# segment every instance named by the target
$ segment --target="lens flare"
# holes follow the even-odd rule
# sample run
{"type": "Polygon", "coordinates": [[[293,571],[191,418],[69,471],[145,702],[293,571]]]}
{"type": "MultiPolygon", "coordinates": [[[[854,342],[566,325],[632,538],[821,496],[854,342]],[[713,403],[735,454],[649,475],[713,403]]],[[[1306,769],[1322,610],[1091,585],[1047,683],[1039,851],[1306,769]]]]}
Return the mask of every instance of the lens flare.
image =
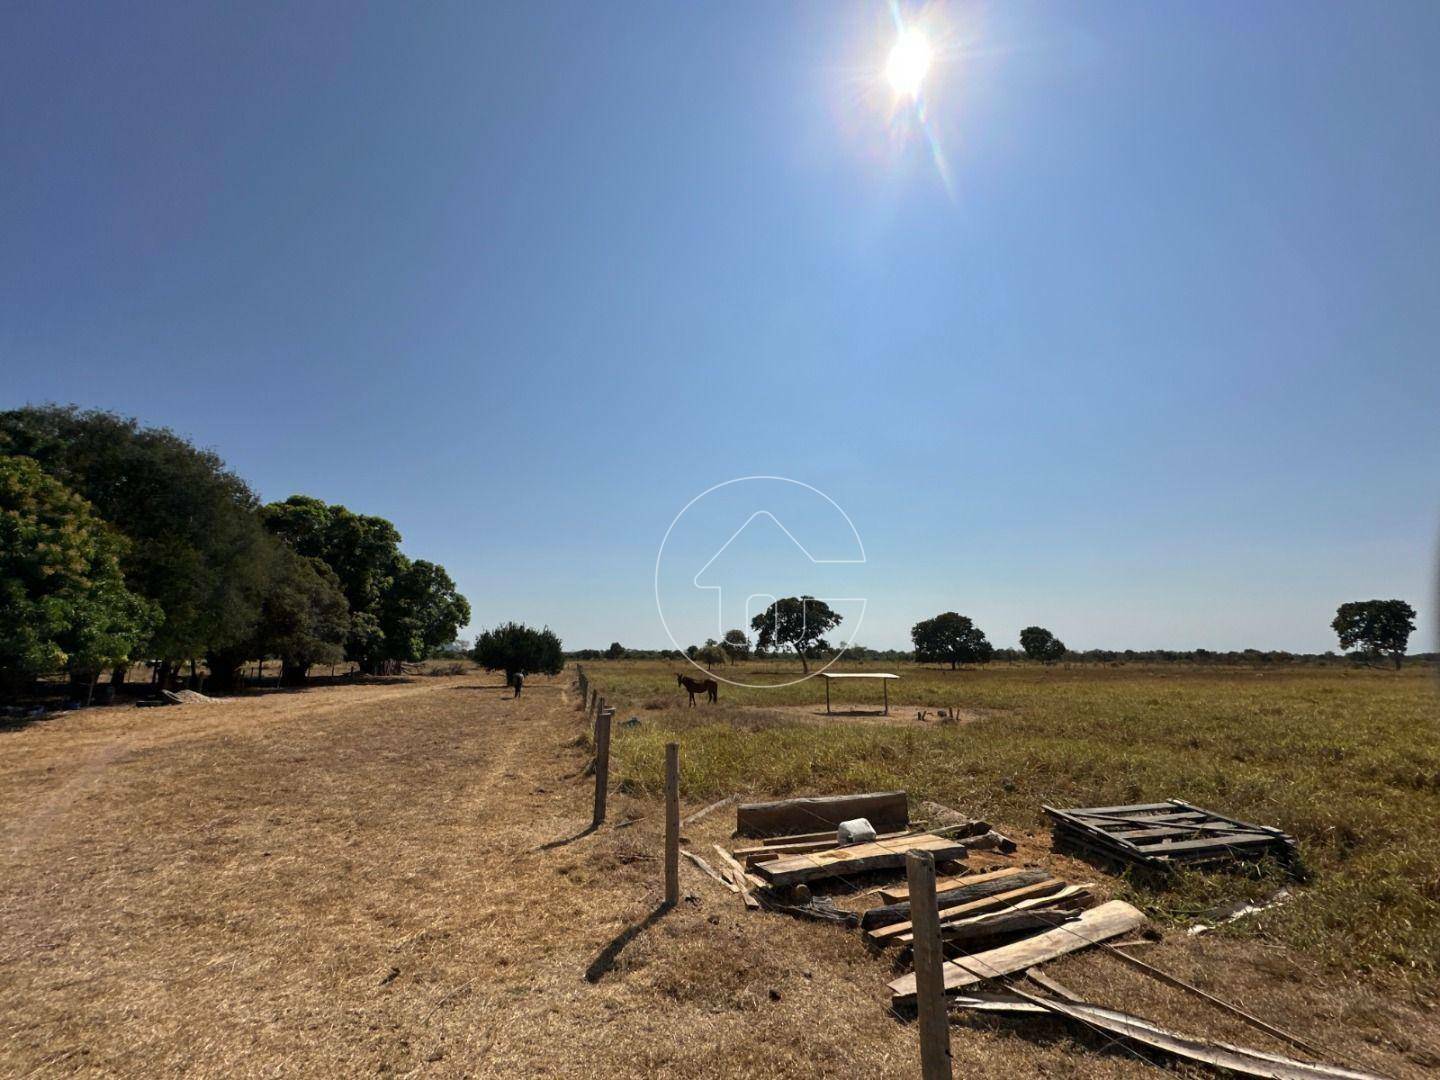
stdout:
{"type": "Polygon", "coordinates": [[[921,32],[913,28],[906,28],[901,33],[890,53],[886,67],[886,76],[896,93],[912,98],[918,97],[925,77],[931,65],[932,52],[928,42],[921,32]]]}

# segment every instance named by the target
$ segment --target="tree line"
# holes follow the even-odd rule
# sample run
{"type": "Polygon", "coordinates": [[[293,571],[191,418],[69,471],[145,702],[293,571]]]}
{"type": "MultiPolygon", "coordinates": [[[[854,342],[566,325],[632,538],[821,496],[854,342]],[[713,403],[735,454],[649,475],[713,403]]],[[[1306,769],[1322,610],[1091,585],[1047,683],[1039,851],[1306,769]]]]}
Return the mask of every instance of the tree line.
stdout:
{"type": "Polygon", "coordinates": [[[300,494],[268,505],[213,452],[195,446],[177,434],[110,413],[55,406],[32,406],[0,413],[0,690],[13,693],[40,677],[61,674],[90,689],[107,669],[119,685],[134,660],[153,661],[158,683],[171,686],[185,665],[206,664],[210,689],[234,688],[247,660],[280,659],[284,683],[300,683],[312,665],[352,661],[365,673],[381,673],[424,658],[451,641],[470,618],[470,607],[442,566],[400,552],[401,534],[391,522],[300,494]]]}
{"type": "MultiPolygon", "coordinates": [[[[754,643],[744,629],[735,629],[684,650],[635,650],[614,642],[605,650],[582,650],[569,654],[579,659],[659,658],[679,659],[683,656],[708,668],[754,658],[785,655],[796,657],[808,673],[808,660],[846,656],[858,660],[886,660],[957,665],[1026,659],[1049,664],[1062,660],[1081,662],[1186,662],[1225,664],[1246,663],[1327,662],[1336,654],[1298,654],[1280,650],[1089,650],[1074,652],[1049,630],[1034,624],[1019,632],[1019,649],[995,648],[970,617],[951,611],[918,622],[911,628],[912,650],[874,650],[859,644],[836,647],[823,636],[840,625],[844,617],[820,600],[806,596],[777,600],[750,622],[756,635],[754,643]]],[[[1388,661],[1399,669],[1414,629],[1415,609],[1401,600],[1372,600],[1342,604],[1331,626],[1352,660],[1373,665],[1388,661]]]]}

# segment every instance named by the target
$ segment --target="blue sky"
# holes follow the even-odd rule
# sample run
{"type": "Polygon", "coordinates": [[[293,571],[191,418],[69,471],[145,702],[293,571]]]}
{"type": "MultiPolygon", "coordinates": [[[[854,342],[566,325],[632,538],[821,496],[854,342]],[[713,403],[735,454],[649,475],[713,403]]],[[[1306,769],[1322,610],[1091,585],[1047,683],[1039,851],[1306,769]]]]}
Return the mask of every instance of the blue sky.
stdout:
{"type": "Polygon", "coordinates": [[[901,8],[926,24],[940,52],[926,85],[927,120],[947,164],[947,185],[909,108],[895,108],[881,73],[896,31],[883,3],[808,4],[19,5],[0,16],[0,405],[53,400],[108,408],[170,426],[217,450],[269,500],[302,491],[395,520],[410,552],[449,566],[484,625],[511,618],[550,623],[570,645],[667,645],[654,602],[655,553],[669,523],[692,496],[730,477],[772,473],[814,484],[846,509],[866,544],[865,644],[903,645],[912,622],[950,608],[969,614],[1002,646],[1036,621],[1077,647],[1334,648],[1328,623],[1340,601],[1399,595],[1421,610],[1420,647],[1433,648],[1440,386],[1440,6],[1433,3],[955,4],[901,8]]]}

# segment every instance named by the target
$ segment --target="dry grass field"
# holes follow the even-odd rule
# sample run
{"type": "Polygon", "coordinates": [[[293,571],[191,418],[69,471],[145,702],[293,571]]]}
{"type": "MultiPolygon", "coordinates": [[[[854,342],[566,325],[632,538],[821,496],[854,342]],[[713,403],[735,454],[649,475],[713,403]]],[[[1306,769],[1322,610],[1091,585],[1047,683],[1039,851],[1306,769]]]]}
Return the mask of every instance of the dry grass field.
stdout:
{"type": "MultiPolygon", "coordinates": [[[[1052,671],[907,678],[894,724],[786,720],[723,690],[720,708],[685,710],[664,665],[586,665],[640,725],[617,729],[611,823],[590,834],[585,728],[566,678],[532,680],[520,702],[482,673],[280,693],[160,710],[94,709],[0,734],[0,1075],[905,1076],[918,1072],[915,1032],[885,1011],[887,969],[850,931],[742,910],[737,900],[682,860],[683,903],[661,912],[660,820],[653,794],[658,746],[674,734],[682,740],[686,812],[721,794],[851,790],[894,783],[989,818],[1022,840],[1018,856],[1122,896],[1132,887],[1051,853],[1034,809],[1040,799],[1172,792],[1294,830],[1317,872],[1294,903],[1233,932],[1186,938],[1174,899],[1142,897],[1167,934],[1145,957],[1329,1048],[1334,1059],[1403,1078],[1430,1075],[1440,1063],[1434,995],[1436,744],[1424,678],[1334,671],[1321,675],[1211,676],[1052,671]],[[970,711],[957,725],[916,724],[912,708],[927,695],[970,711]],[[1207,718],[1177,733],[1168,725],[1197,707],[1207,718]],[[1408,754],[1389,746],[1408,726],[1408,754]],[[1401,908],[1409,930],[1383,912],[1401,908]]],[[[1049,1022],[957,1019],[953,1042],[962,1075],[1131,1077],[1157,1069],[1125,1048],[1049,1022]]],[[[1096,954],[1054,964],[1054,975],[1090,997],[1204,1034],[1282,1052],[1284,1048],[1096,954]]],[[[734,817],[716,813],[686,831],[695,851],[727,838],[734,817]]],[[[1190,902],[1265,883],[1206,882],[1182,893],[1190,902]]]]}

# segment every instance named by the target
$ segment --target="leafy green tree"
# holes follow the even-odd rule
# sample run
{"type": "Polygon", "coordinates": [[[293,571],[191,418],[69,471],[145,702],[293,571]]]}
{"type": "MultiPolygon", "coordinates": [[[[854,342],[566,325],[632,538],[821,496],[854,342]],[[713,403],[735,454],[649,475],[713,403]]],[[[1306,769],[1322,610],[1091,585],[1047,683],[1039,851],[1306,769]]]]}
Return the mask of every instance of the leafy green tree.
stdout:
{"type": "Polygon", "coordinates": [[[1063,658],[1067,650],[1063,642],[1056,638],[1052,632],[1039,626],[1031,626],[1022,630],[1019,638],[1021,646],[1027,657],[1047,663],[1051,663],[1063,658]]]}
{"type": "Polygon", "coordinates": [[[313,664],[333,664],[342,659],[350,621],[348,604],[334,572],[321,560],[307,558],[286,550],[262,607],[262,614],[253,653],[257,656],[276,656],[282,661],[281,683],[291,686],[303,685],[309,669],[313,664]]]}
{"type": "Polygon", "coordinates": [[[987,663],[995,651],[983,632],[967,617],[954,612],[946,612],[915,624],[911,633],[916,662],[949,662],[953,671],[959,663],[987,663]]]}
{"type": "Polygon", "coordinates": [[[741,659],[747,659],[750,655],[750,641],[744,630],[736,628],[725,632],[721,645],[731,663],[741,659]]]}
{"type": "Polygon", "coordinates": [[[726,654],[720,643],[710,637],[696,652],[692,659],[699,663],[703,663],[707,670],[711,670],[717,664],[724,665],[726,661],[726,654]]]}
{"type": "Polygon", "coordinates": [[[825,602],[808,596],[777,599],[765,611],[752,618],[751,627],[757,634],[757,649],[762,651],[777,647],[787,647],[793,649],[802,662],[802,670],[808,675],[807,656],[822,639],[824,634],[838,626],[844,617],[830,608],[825,602]]]}
{"type": "Polygon", "coordinates": [[[1341,648],[1347,651],[1356,650],[1372,664],[1388,653],[1398,671],[1406,651],[1410,634],[1415,630],[1415,610],[1406,602],[1396,599],[1344,603],[1337,610],[1337,614],[1331,625],[1338,635],[1341,648]]]}
{"type": "Polygon", "coordinates": [[[102,668],[128,662],[136,645],[150,632],[160,616],[156,606],[126,589],[119,563],[126,541],[106,525],[84,499],[44,472],[32,458],[0,455],[0,681],[10,691],[39,675],[68,670],[75,681],[85,683],[91,691],[102,668]]]}
{"type": "Polygon", "coordinates": [[[625,657],[626,651],[622,644],[615,640],[607,649],[604,654],[607,659],[614,660],[625,657]]]}
{"type": "Polygon", "coordinates": [[[351,609],[350,629],[346,642],[346,655],[368,673],[379,671],[389,662],[419,661],[453,640],[458,630],[472,617],[469,605],[443,567],[425,560],[411,560],[399,550],[400,532],[384,518],[355,514],[344,506],[331,505],[309,496],[297,495],[262,508],[265,527],[299,554],[324,561],[334,571],[351,609]]]}
{"type": "Polygon", "coordinates": [[[257,501],[252,491],[212,452],[198,448],[168,429],[143,428],[134,420],[99,411],[82,411],[73,407],[41,406],[0,412],[0,452],[31,457],[48,473],[89,502],[100,517],[129,538],[120,561],[127,589],[159,605],[160,617],[142,648],[162,662],[161,679],[168,678],[181,661],[234,647],[252,638],[265,590],[271,547],[256,516],[257,501]]]}
{"type": "Polygon", "coordinates": [[[460,627],[469,622],[471,611],[467,600],[457,592],[454,582],[442,566],[425,560],[411,561],[401,554],[395,565],[394,583],[382,598],[380,616],[384,657],[392,661],[417,662],[428,657],[454,639],[460,627]]]}
{"type": "Polygon", "coordinates": [[[512,681],[516,671],[556,675],[563,669],[564,661],[561,640],[548,627],[538,630],[514,622],[510,622],[491,630],[484,631],[478,636],[473,654],[474,660],[488,671],[503,670],[508,684],[512,681]]]}

